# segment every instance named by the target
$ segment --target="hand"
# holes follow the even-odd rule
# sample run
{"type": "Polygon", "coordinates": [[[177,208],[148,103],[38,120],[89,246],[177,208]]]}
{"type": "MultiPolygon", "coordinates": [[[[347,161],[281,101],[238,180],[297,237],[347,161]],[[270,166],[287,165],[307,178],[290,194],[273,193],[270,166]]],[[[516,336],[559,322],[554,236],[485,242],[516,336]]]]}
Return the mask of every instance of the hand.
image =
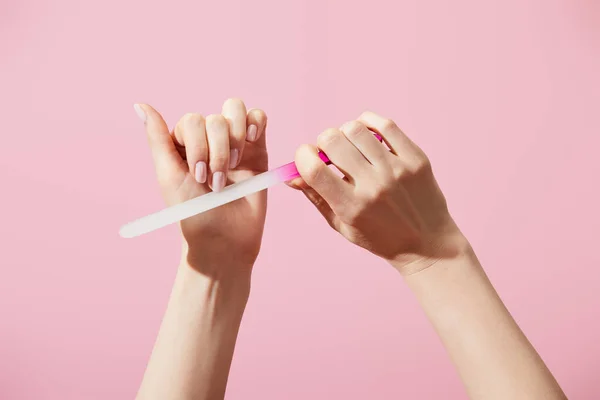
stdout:
{"type": "MultiPolygon", "coordinates": [[[[221,114],[204,117],[199,114],[186,114],[177,124],[174,131],[170,132],[162,116],[148,104],[135,105],[136,111],[145,123],[151,149],[161,190],[167,204],[174,205],[207,193],[211,190],[218,191],[228,184],[243,180],[267,170],[268,164],[265,142],[266,114],[261,110],[254,109],[247,112],[243,101],[231,99],[224,103],[221,114]]],[[[259,252],[266,213],[267,193],[263,191],[182,221],[180,227],[184,240],[185,256],[189,264],[207,274],[221,274],[228,265],[250,269],[259,252]]]]}
{"type": "Polygon", "coordinates": [[[370,112],[365,112],[357,120],[346,123],[339,129],[328,129],[318,137],[318,147],[345,176],[340,177],[320,160],[316,146],[306,145],[299,148],[296,155],[296,164],[301,176],[288,184],[302,191],[323,215],[331,226],[351,242],[366,249],[390,262],[402,272],[408,274],[427,268],[439,260],[456,256],[467,247],[466,241],[449,214],[445,199],[435,180],[429,160],[420,148],[411,141],[392,121],[370,112]],[[381,134],[389,150],[374,137],[373,132],[381,134]]]}

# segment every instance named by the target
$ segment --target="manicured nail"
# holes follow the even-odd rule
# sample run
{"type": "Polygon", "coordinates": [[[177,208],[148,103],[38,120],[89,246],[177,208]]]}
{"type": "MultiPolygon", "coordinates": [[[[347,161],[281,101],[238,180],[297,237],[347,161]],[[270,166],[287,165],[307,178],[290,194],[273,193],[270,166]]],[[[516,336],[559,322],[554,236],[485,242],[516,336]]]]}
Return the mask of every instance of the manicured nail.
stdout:
{"type": "Polygon", "coordinates": [[[213,191],[217,192],[223,189],[225,185],[225,174],[222,172],[215,172],[213,175],[212,187],[213,191]]]}
{"type": "Polygon", "coordinates": [[[230,169],[237,167],[239,159],[239,150],[237,149],[232,149],[230,152],[230,169]]]}
{"type": "Polygon", "coordinates": [[[141,121],[145,123],[147,118],[147,116],[145,112],[139,104],[134,104],[134,109],[141,121]]]}
{"type": "Polygon", "coordinates": [[[196,164],[195,169],[195,178],[198,183],[205,183],[207,178],[207,167],[206,163],[201,161],[196,164]]]}
{"type": "Polygon", "coordinates": [[[252,124],[253,125],[248,126],[247,131],[247,139],[251,142],[255,141],[256,140],[257,132],[257,126],[252,124]]]}

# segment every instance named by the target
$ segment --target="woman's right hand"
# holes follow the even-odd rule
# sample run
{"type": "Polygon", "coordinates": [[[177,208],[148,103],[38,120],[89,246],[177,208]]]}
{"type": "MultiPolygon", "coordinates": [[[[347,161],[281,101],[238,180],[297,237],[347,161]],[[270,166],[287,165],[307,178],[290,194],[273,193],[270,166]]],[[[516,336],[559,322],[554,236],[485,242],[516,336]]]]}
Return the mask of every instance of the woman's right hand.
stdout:
{"type": "Polygon", "coordinates": [[[318,137],[318,146],[304,145],[298,149],[295,161],[301,176],[288,185],[301,190],[323,215],[331,226],[350,241],[387,260],[404,274],[410,274],[427,268],[441,259],[451,258],[459,255],[468,249],[468,243],[450,216],[445,199],[434,177],[429,160],[422,150],[407,137],[393,121],[371,112],[365,112],[357,120],[346,123],[339,129],[328,129],[318,137]],[[318,150],[322,150],[343,174],[343,178],[327,167],[318,157],[318,150]],[[374,132],[382,136],[389,150],[374,137],[374,132]]]}
{"type": "Polygon", "coordinates": [[[415,294],[453,361],[471,399],[543,399],[562,400],[567,399],[551,373],[511,316],[491,284],[473,251],[449,214],[445,199],[435,179],[428,158],[392,121],[369,112],[337,129],[326,130],[318,139],[318,146],[345,176],[341,178],[321,161],[314,146],[303,146],[297,151],[296,164],[302,178],[290,184],[301,189],[327,219],[331,226],[352,242],[386,259],[405,276],[407,284],[415,294]],[[380,133],[391,152],[374,137],[373,132],[380,133]]]}

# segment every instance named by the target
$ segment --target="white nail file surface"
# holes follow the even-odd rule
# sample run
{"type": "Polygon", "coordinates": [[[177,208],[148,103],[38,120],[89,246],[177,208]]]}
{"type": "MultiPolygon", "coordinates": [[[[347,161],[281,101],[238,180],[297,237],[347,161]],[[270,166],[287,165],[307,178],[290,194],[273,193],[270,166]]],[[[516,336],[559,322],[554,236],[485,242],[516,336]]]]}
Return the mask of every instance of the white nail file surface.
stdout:
{"type": "Polygon", "coordinates": [[[240,199],[254,193],[264,190],[285,180],[281,175],[280,171],[276,170],[271,170],[248,179],[231,185],[226,187],[220,192],[211,192],[144,217],[123,226],[119,232],[120,236],[124,238],[130,238],[138,236],[177,222],[236,200],[240,199]]]}

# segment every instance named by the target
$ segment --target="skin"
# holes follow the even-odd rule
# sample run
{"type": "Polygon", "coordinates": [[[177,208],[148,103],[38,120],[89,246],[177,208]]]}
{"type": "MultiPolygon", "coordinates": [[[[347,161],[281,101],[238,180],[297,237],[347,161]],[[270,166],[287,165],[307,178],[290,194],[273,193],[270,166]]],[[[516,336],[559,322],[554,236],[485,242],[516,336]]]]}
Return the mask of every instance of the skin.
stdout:
{"type": "MultiPolygon", "coordinates": [[[[180,224],[183,241],[182,255],[169,303],[137,397],[139,399],[223,399],[240,322],[249,296],[251,271],[260,249],[266,212],[267,196],[264,191],[186,220],[180,224]]],[[[226,100],[221,114],[204,117],[198,114],[186,114],[171,133],[161,115],[149,105],[136,105],[136,111],[145,124],[159,184],[167,205],[173,205],[222,187],[218,181],[220,173],[226,174],[228,184],[243,180],[267,170],[268,162],[265,144],[266,114],[261,110],[247,110],[243,102],[236,99],[226,100]],[[232,150],[237,150],[238,161],[232,164],[232,150]],[[205,173],[196,169],[205,167],[201,163],[206,163],[205,173]]]]}
{"type": "Polygon", "coordinates": [[[318,146],[346,176],[341,178],[319,160],[316,146],[304,145],[296,153],[296,163],[302,178],[290,183],[292,187],[302,190],[333,228],[351,242],[384,259],[401,274],[414,293],[445,346],[458,371],[471,399],[524,399],[555,400],[567,398],[553,376],[507,310],[487,277],[472,248],[451,217],[444,197],[434,177],[430,162],[421,149],[407,137],[393,121],[367,111],[356,120],[346,123],[339,129],[329,129],[318,137],[318,146]],[[373,132],[380,133],[390,152],[374,138],[373,132]]]}
{"type": "MultiPolygon", "coordinates": [[[[302,177],[287,184],[304,193],[332,227],[349,241],[384,259],[401,274],[418,299],[456,366],[471,399],[567,399],[559,385],[509,313],[488,279],[471,246],[450,215],[445,199],[436,181],[428,157],[392,121],[369,111],[337,129],[328,129],[318,137],[317,146],[305,145],[298,149],[295,162],[302,177]],[[319,159],[318,150],[323,150],[344,176],[340,177],[319,159]],[[374,132],[382,135],[385,146],[372,136],[374,132]]],[[[170,301],[137,399],[223,399],[239,326],[249,294],[252,267],[260,249],[266,206],[266,192],[262,192],[184,221],[181,225],[184,242],[181,261],[170,301]]],[[[231,183],[267,170],[265,139],[266,116],[259,110],[247,112],[241,100],[227,100],[220,116],[186,115],[170,133],[162,117],[148,105],[141,105],[136,109],[145,122],[160,184],[167,204],[175,204],[223,186],[214,180],[222,171],[231,183]],[[207,162],[206,178],[196,170],[199,162],[207,162]],[[232,149],[238,151],[237,162],[230,164],[232,149]],[[247,129],[252,125],[258,126],[256,135],[247,129]]]]}

